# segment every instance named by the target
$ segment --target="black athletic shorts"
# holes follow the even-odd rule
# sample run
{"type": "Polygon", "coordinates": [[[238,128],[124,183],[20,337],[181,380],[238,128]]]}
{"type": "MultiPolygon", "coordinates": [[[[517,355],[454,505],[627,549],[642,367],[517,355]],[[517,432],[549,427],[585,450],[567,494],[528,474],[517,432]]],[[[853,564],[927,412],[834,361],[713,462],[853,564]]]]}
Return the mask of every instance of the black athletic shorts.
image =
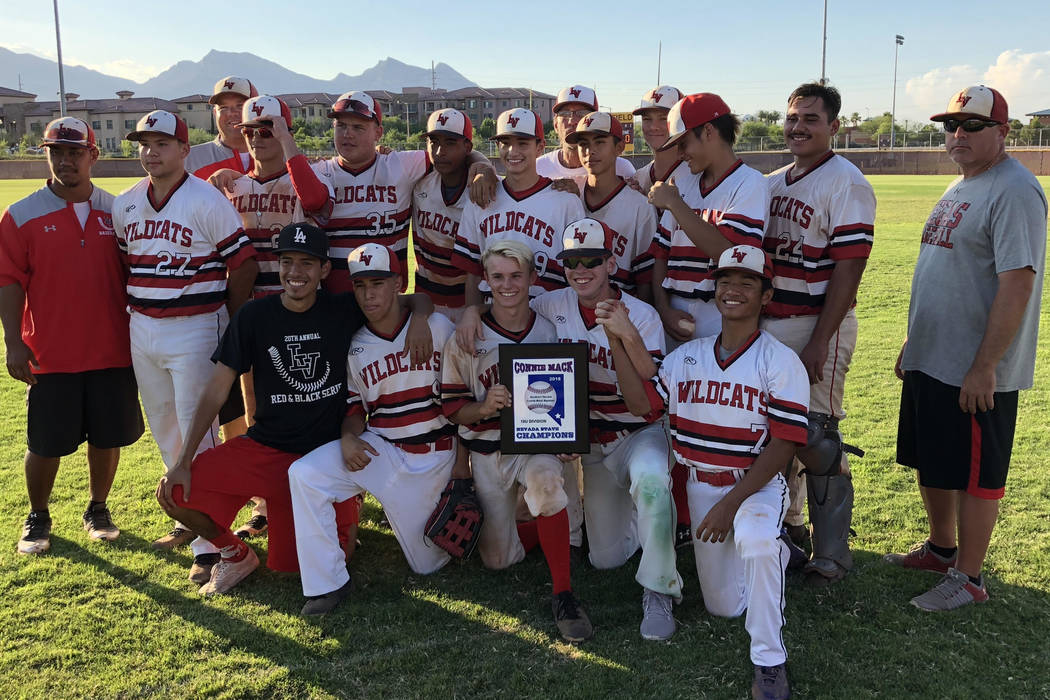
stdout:
{"type": "Polygon", "coordinates": [[[245,405],[239,376],[233,383],[226,401],[220,409],[218,416],[220,426],[228,423],[246,415],[245,405]]]}
{"type": "Polygon", "coordinates": [[[29,451],[43,457],[61,457],[74,453],[85,440],[94,447],[106,449],[131,445],[144,433],[144,425],[139,403],[137,385],[131,366],[74,373],[36,374],[37,384],[27,387],[27,440],[29,451]]]}
{"type": "Polygon", "coordinates": [[[907,371],[903,382],[897,440],[897,463],[919,470],[919,482],[923,487],[965,491],[976,497],[993,500],[1002,499],[1011,456],[1017,412],[1018,391],[994,393],[994,409],[969,415],[958,406],[960,388],[946,384],[918,371],[907,371]]]}

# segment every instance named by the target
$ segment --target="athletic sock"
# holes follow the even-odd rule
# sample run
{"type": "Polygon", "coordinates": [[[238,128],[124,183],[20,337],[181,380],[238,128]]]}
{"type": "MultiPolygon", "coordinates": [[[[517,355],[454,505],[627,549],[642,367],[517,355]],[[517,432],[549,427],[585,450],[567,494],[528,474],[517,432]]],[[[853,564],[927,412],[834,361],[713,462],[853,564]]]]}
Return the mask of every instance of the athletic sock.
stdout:
{"type": "Polygon", "coordinates": [[[99,501],[89,500],[89,503],[87,507],[87,511],[91,511],[96,505],[100,505],[105,507],[106,502],[105,500],[99,501]]]}
{"type": "Polygon", "coordinates": [[[983,574],[976,577],[971,576],[967,575],[969,579],[972,584],[978,587],[983,587],[983,574]]]}
{"type": "Polygon", "coordinates": [[[688,477],[687,466],[676,462],[671,470],[672,484],[672,494],[677,513],[677,523],[682,524],[689,525],[691,520],[688,504],[687,487],[688,477]]]}
{"type": "Polygon", "coordinates": [[[927,539],[928,548],[943,559],[951,559],[956,555],[957,547],[946,548],[937,545],[927,539]]]}
{"type": "Polygon", "coordinates": [[[542,548],[551,573],[553,594],[556,595],[564,591],[571,590],[570,561],[569,532],[567,509],[563,509],[552,516],[538,516],[535,522],[540,544],[542,548]]]}
{"type": "Polygon", "coordinates": [[[530,520],[528,521],[521,521],[517,523],[517,533],[524,549],[526,553],[532,551],[540,542],[540,538],[538,533],[536,520],[530,520]]]}
{"type": "Polygon", "coordinates": [[[335,512],[336,525],[339,542],[341,547],[345,550],[349,543],[349,534],[352,528],[359,524],[360,510],[360,501],[356,496],[343,501],[337,502],[333,504],[335,512]]]}
{"type": "Polygon", "coordinates": [[[39,510],[31,510],[30,513],[39,516],[50,518],[49,508],[48,510],[47,508],[39,510]]]}
{"type": "Polygon", "coordinates": [[[248,546],[228,529],[223,533],[209,541],[223,553],[223,559],[227,561],[234,562],[241,561],[247,554],[248,550],[248,546]],[[231,556],[226,556],[226,552],[231,552],[231,556]]]}

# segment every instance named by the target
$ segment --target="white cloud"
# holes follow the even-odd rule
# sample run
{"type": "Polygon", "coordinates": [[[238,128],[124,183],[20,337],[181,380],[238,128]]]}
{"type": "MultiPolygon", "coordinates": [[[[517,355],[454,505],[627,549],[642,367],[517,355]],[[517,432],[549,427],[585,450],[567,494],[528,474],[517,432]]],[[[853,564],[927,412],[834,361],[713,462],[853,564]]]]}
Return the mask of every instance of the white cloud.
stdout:
{"type": "Polygon", "coordinates": [[[145,64],[129,59],[119,59],[101,63],[91,63],[78,61],[74,58],[70,58],[67,63],[78,65],[110,75],[129,79],[138,82],[143,82],[155,76],[165,69],[145,64]]]}
{"type": "Polygon", "coordinates": [[[960,89],[966,86],[980,82],[980,71],[970,65],[957,65],[946,68],[938,68],[930,71],[917,78],[909,79],[905,86],[906,93],[921,113],[927,115],[942,112],[949,98],[960,89]]]}

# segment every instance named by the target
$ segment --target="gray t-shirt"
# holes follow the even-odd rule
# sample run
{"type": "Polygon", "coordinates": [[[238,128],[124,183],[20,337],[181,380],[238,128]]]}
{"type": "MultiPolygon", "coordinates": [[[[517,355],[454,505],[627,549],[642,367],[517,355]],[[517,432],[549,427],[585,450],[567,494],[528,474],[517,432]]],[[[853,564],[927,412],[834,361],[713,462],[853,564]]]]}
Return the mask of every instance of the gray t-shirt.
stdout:
{"type": "Polygon", "coordinates": [[[920,371],[952,386],[961,386],[985,333],[989,311],[998,288],[998,273],[1029,267],[1035,271],[1034,284],[1020,328],[996,369],[996,392],[1031,388],[1033,380],[1047,235],[1047,203],[1043,190],[1031,172],[1015,159],[1008,158],[983,173],[967,179],[960,177],[949,186],[926,222],[912,284],[907,341],[901,368],[920,371]]]}

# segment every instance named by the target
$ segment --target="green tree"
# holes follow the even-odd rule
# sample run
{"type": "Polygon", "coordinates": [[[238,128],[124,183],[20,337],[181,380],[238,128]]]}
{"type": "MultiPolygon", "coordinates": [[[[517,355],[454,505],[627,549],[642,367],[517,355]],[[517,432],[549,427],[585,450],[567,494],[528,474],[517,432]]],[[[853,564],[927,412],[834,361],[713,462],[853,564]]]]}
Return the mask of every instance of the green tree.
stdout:
{"type": "Polygon", "coordinates": [[[782,113],[775,110],[759,110],[756,115],[757,119],[767,124],[774,124],[780,121],[782,117],[782,113]]]}
{"type": "Polygon", "coordinates": [[[191,146],[212,141],[214,137],[214,135],[203,129],[197,128],[190,128],[188,131],[189,141],[191,146]]]}
{"type": "Polygon", "coordinates": [[[125,139],[120,142],[119,146],[122,157],[129,158],[136,156],[137,147],[135,143],[134,143],[125,139]]]}
{"type": "Polygon", "coordinates": [[[856,127],[861,123],[862,119],[861,115],[857,112],[852,112],[847,120],[851,126],[856,127]]]}
{"type": "Polygon", "coordinates": [[[492,138],[495,134],[496,128],[496,123],[494,119],[490,118],[485,118],[475,130],[475,135],[487,140],[492,138]]]}

